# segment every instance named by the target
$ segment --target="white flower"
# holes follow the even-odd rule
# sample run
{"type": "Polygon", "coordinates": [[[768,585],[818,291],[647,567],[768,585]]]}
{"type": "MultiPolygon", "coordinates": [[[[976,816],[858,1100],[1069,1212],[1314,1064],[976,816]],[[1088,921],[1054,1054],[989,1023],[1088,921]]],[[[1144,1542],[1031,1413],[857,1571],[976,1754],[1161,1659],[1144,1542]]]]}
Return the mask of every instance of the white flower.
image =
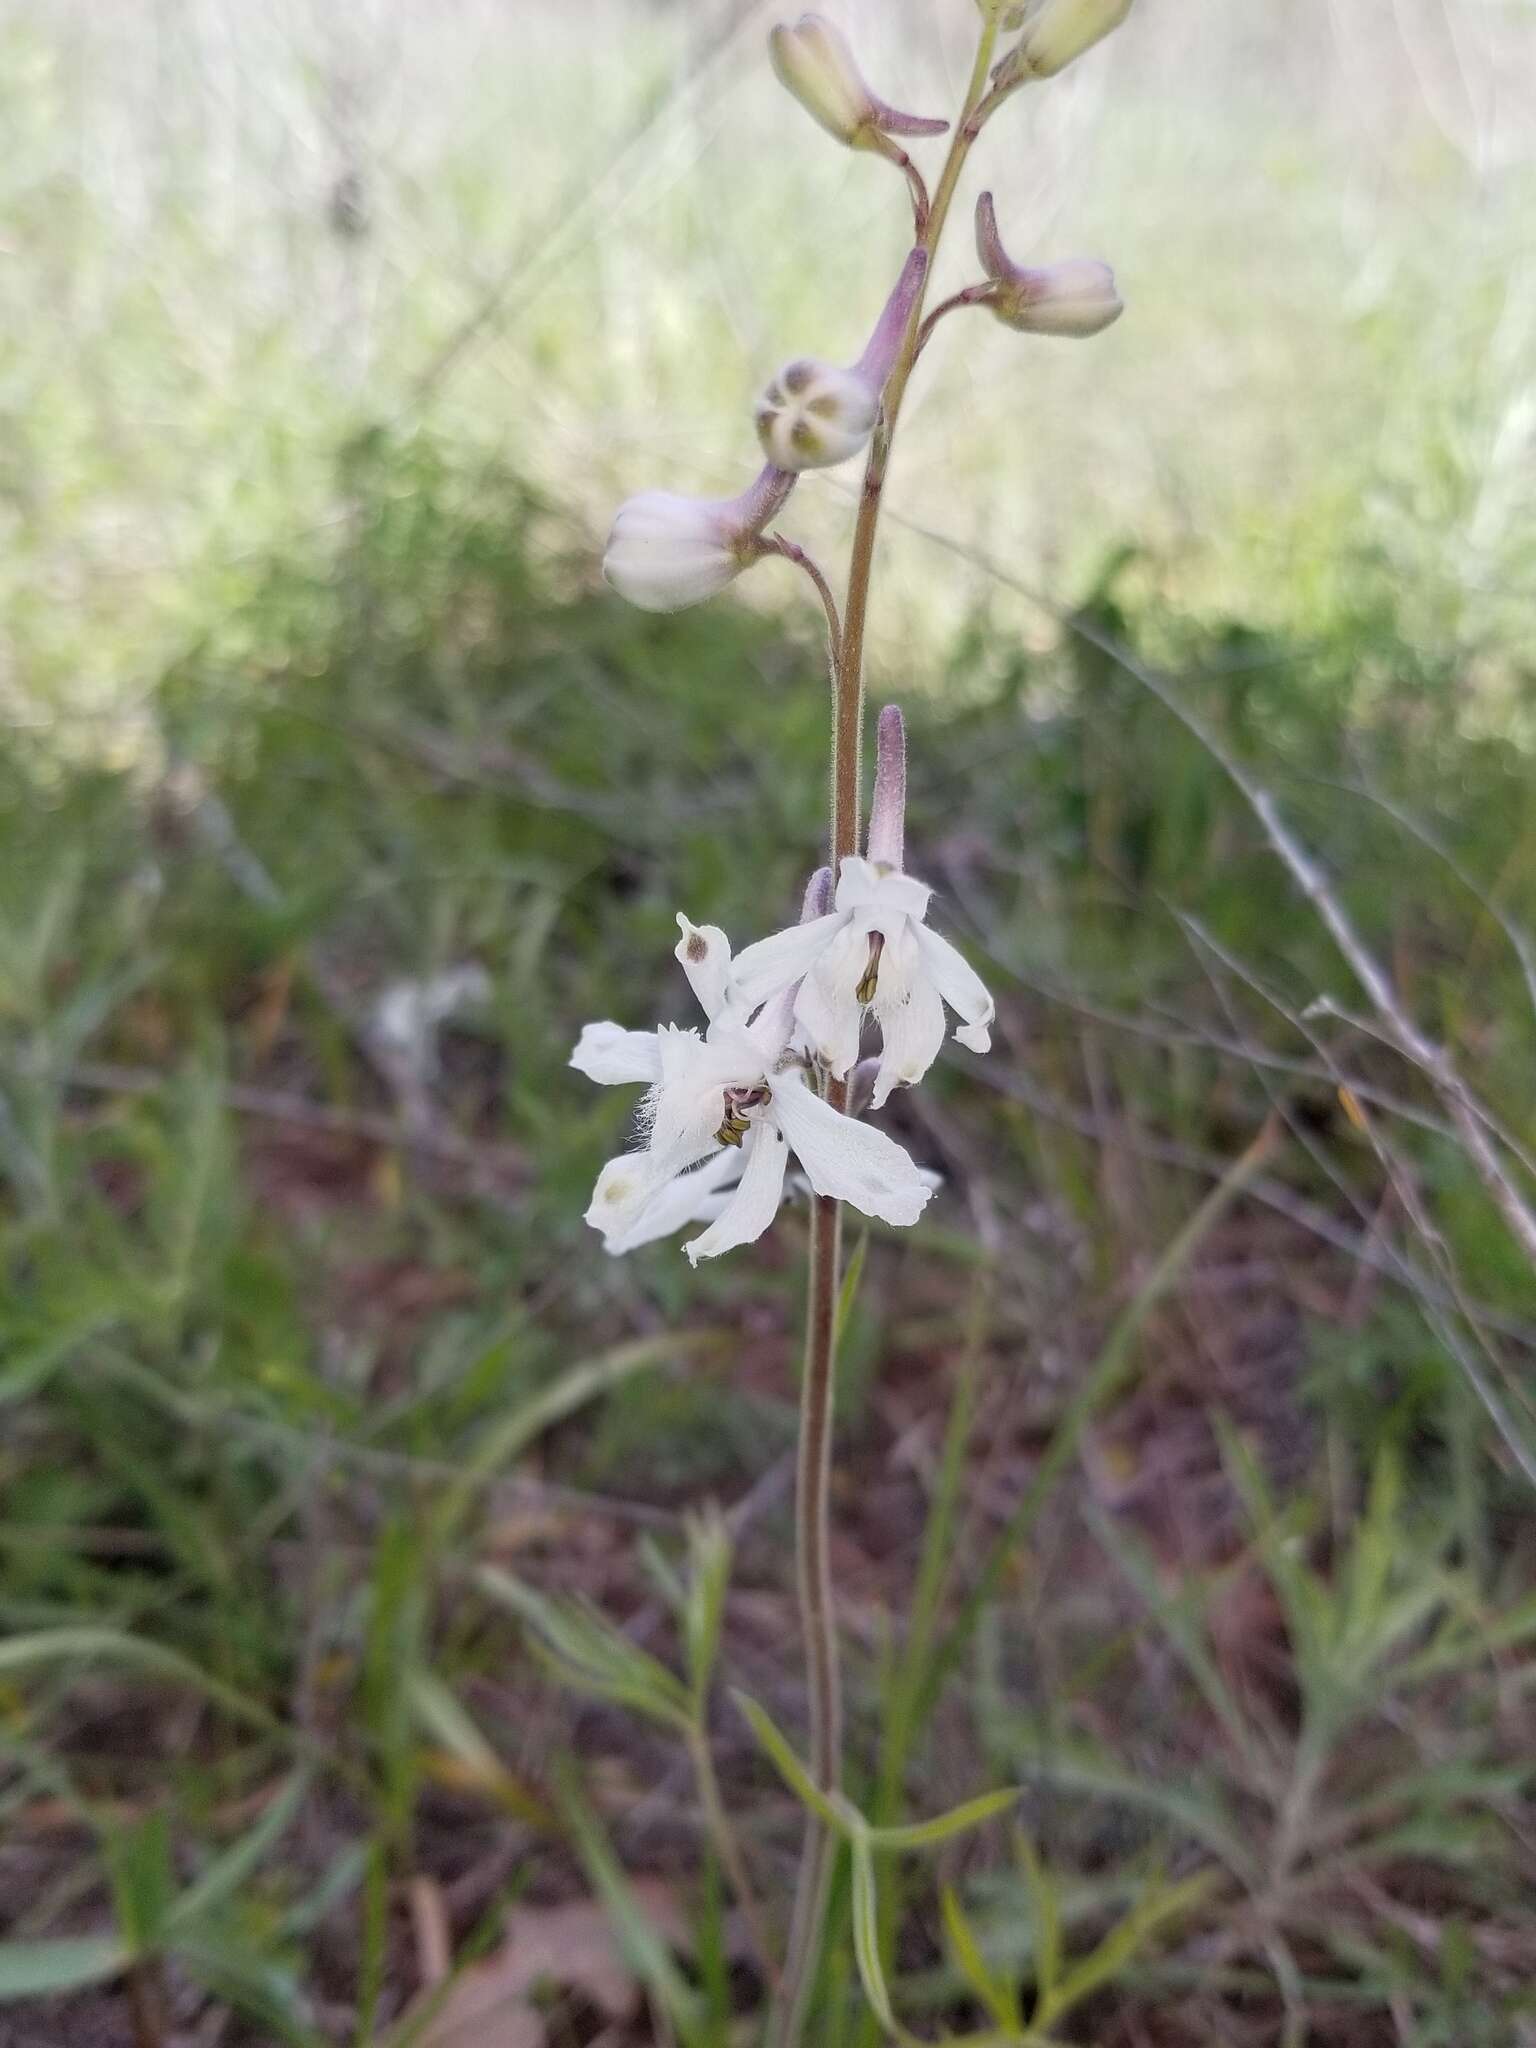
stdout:
{"type": "Polygon", "coordinates": [[[609,1022],[585,1027],[570,1064],[600,1083],[645,1082],[650,1088],[641,1117],[648,1128],[646,1145],[605,1165],[585,1218],[614,1249],[627,1249],[714,1207],[716,1195],[726,1195],[706,1230],[684,1248],[694,1263],[758,1238],[771,1224],[781,1201],[789,1155],[794,1152],[813,1190],[894,1225],[914,1224],[931,1194],[924,1177],[902,1149],[882,1133],[834,1111],[813,1092],[803,1060],[789,1047],[793,1024],[791,1001],[781,998],[748,1024],[740,1007],[729,1001],[703,1033],[664,1026],[655,1033],[628,1032],[609,1022]],[[733,1189],[719,1157],[728,1148],[739,1150],[742,1169],[733,1189]]]}
{"type": "Polygon", "coordinates": [[[1001,243],[992,195],[984,191],[978,198],[975,217],[978,255],[993,285],[981,301],[1005,324],[1019,331],[1084,338],[1097,334],[1119,318],[1124,309],[1111,267],[1094,259],[1074,259],[1033,269],[1013,263],[1001,243]]]}
{"type": "Polygon", "coordinates": [[[956,948],[924,922],[932,890],[902,871],[905,802],[905,738],[900,712],[890,705],[881,713],[875,799],[870,822],[868,859],[852,856],[843,860],[832,913],[767,938],[736,957],[729,971],[734,998],[748,1008],[796,985],[792,1008],[799,1031],[836,1078],[845,1078],[857,1061],[865,1010],[872,1012],[881,1030],[882,1048],[872,1106],[881,1107],[895,1087],[915,1084],[928,1070],[944,1042],[946,1003],[962,1019],[954,1035],[972,1051],[987,1053],[995,1007],[983,983],[956,948]]]}
{"type": "Polygon", "coordinates": [[[714,596],[769,548],[761,537],[763,527],[778,513],[793,486],[794,478],[769,464],[741,496],[720,500],[696,499],[662,491],[647,491],[626,501],[615,516],[603,560],[604,576],[619,594],[642,609],[659,612],[679,610],[714,596]]]}
{"type": "Polygon", "coordinates": [[[792,25],[779,23],[769,34],[770,59],[780,81],[826,131],[849,146],[879,149],[881,135],[930,136],[946,131],[948,121],[904,115],[883,102],[868,88],[846,39],[828,20],[809,12],[792,25]]]}
{"type": "Polygon", "coordinates": [[[912,249],[862,356],[852,366],[840,367],[807,357],[788,363],[767,386],[754,415],[759,439],[770,464],[783,471],[797,471],[840,463],[858,452],[868,440],[877,420],[883,390],[898,357],[913,308],[920,296],[929,261],[925,250],[912,249]]]}
{"type": "Polygon", "coordinates": [[[1037,0],[1026,18],[1021,38],[994,72],[998,86],[1010,88],[1027,80],[1054,76],[1120,25],[1128,16],[1133,0],[1037,0]]]}

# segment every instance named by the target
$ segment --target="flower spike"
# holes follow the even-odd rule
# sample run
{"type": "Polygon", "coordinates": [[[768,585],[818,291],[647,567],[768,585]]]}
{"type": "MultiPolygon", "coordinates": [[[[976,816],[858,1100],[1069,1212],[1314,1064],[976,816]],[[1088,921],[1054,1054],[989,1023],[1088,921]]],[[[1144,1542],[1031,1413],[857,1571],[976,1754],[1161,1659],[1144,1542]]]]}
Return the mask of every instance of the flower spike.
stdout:
{"type": "Polygon", "coordinates": [[[979,1055],[988,1052],[995,1007],[987,989],[957,949],[925,922],[931,890],[902,869],[907,748],[900,709],[888,705],[880,716],[875,799],[871,817],[868,858],[843,859],[832,911],[750,946],[732,961],[734,998],[748,1009],[792,989],[795,1043],[807,1045],[836,1078],[846,1078],[858,1062],[865,1015],[872,1015],[881,1032],[882,1049],[872,1091],[872,1107],[881,1108],[894,1088],[919,1082],[943,1046],[946,1006],[957,1015],[956,1039],[979,1055]]]}
{"type": "Polygon", "coordinates": [[[884,387],[895,366],[914,307],[922,290],[929,262],[925,249],[913,248],[864,351],[856,363],[843,369],[808,357],[791,362],[768,384],[754,415],[759,438],[770,464],[788,472],[835,465],[858,453],[873,432],[884,387]]]}
{"type": "Polygon", "coordinates": [[[975,221],[978,256],[993,286],[980,299],[1002,323],[1018,331],[1081,338],[1098,334],[1119,318],[1124,309],[1111,267],[1094,259],[1076,259],[1032,269],[1017,265],[1008,256],[1000,239],[992,194],[984,191],[977,200],[975,221]]]}
{"type": "Polygon", "coordinates": [[[769,548],[761,532],[782,507],[794,485],[795,477],[769,464],[742,495],[722,500],[697,499],[662,491],[646,491],[624,502],[615,517],[602,562],[605,578],[620,595],[643,610],[662,612],[680,610],[714,596],[769,548]]]}
{"type": "Polygon", "coordinates": [[[864,80],[851,49],[840,31],[822,16],[808,12],[792,25],[780,23],[769,32],[769,50],[773,69],[783,85],[827,132],[850,147],[880,150],[882,136],[923,137],[946,132],[948,121],[903,114],[876,96],[864,80]]]}

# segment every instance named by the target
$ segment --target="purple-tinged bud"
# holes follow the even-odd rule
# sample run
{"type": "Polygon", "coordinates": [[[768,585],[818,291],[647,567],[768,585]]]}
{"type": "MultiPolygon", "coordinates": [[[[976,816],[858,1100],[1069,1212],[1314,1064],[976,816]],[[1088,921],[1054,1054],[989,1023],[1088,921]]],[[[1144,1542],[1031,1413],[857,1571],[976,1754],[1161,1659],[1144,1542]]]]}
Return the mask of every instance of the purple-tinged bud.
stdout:
{"type": "Polygon", "coordinates": [[[907,772],[906,739],[903,716],[897,705],[886,705],[878,720],[876,773],[867,840],[867,858],[874,867],[897,872],[903,870],[907,772]]]}
{"type": "Polygon", "coordinates": [[[807,884],[803,899],[800,923],[807,924],[831,912],[833,905],[834,891],[833,874],[830,866],[823,866],[814,871],[807,884]]]}
{"type": "Polygon", "coordinates": [[[1082,338],[1099,333],[1117,320],[1124,309],[1111,267],[1094,259],[1075,259],[1033,269],[1017,265],[1008,256],[999,237],[992,194],[983,191],[976,205],[976,240],[979,259],[993,286],[982,300],[1001,322],[1018,331],[1082,338]]]}
{"type": "Polygon", "coordinates": [[[878,417],[881,395],[895,365],[927,272],[928,254],[919,248],[912,250],[866,348],[856,364],[843,368],[805,357],[789,363],[767,386],[754,414],[758,437],[771,465],[788,472],[835,465],[858,453],[868,440],[878,417]]]}
{"type": "Polygon", "coordinates": [[[677,611],[714,596],[765,551],[761,530],[778,513],[793,487],[794,477],[769,464],[744,494],[724,500],[695,499],[663,491],[647,491],[625,502],[616,514],[602,561],[605,578],[621,596],[642,609],[657,612],[677,611]]]}
{"type": "Polygon", "coordinates": [[[1133,0],[1037,0],[1025,18],[1020,40],[994,70],[994,84],[1001,90],[1009,90],[1030,80],[1053,77],[1118,27],[1129,14],[1133,0]]]}
{"type": "Polygon", "coordinates": [[[946,131],[947,121],[903,114],[878,98],[867,85],[846,40],[837,28],[818,14],[806,13],[795,24],[778,24],[768,34],[772,66],[781,83],[828,133],[853,148],[879,148],[880,136],[932,136],[946,131]]]}

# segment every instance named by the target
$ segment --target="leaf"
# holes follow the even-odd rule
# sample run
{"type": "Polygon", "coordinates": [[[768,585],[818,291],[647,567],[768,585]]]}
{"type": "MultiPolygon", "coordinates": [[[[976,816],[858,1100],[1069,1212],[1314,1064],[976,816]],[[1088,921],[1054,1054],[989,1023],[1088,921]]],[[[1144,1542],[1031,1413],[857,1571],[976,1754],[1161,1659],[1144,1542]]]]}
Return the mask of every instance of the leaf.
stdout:
{"type": "Polygon", "coordinates": [[[635,1340],[568,1367],[552,1384],[489,1429],[476,1443],[456,1484],[448,1490],[438,1510],[437,1527],[441,1539],[460,1526],[478,1491],[542,1433],[636,1373],[661,1364],[718,1350],[728,1339],[719,1331],[693,1331],[635,1340]]]}
{"type": "Polygon", "coordinates": [[[1041,1998],[1032,2022],[1035,2029],[1046,2027],[1120,1974],[1136,1952],[1160,1926],[1186,1912],[1209,1892],[1215,1879],[1209,1870],[1172,1887],[1157,1889],[1125,1917],[1087,1957],[1069,1969],[1051,1996],[1041,1998]]]}
{"type": "Polygon", "coordinates": [[[1062,1940],[1060,1902],[1054,1882],[1040,1860],[1031,1842],[1021,1829],[1017,1839],[1018,1854],[1029,1892],[1034,1923],[1034,1949],[1038,2005],[1047,2006],[1059,1981],[1062,1962],[1062,1940]]]}
{"type": "Polygon", "coordinates": [[[547,1832],[554,1826],[554,1818],[544,1802],[505,1766],[459,1700],[444,1682],[426,1667],[418,1666],[406,1674],[405,1689],[418,1724],[441,1744],[447,1755],[428,1759],[429,1770],[434,1763],[439,1766],[437,1776],[479,1789],[518,1818],[547,1832]]]}
{"type": "Polygon", "coordinates": [[[978,1796],[943,1815],[927,1821],[869,1830],[870,1845],[881,1851],[904,1851],[934,1846],[993,1818],[1016,1804],[1021,1795],[1019,1788],[1011,1787],[978,1796]]]}
{"type": "Polygon", "coordinates": [[[805,1806],[838,1834],[845,1836],[849,1833],[848,1812],[818,1788],[788,1742],[762,1707],[743,1692],[733,1691],[732,1698],[749,1723],[758,1741],[790,1788],[805,1806]]]}
{"type": "Polygon", "coordinates": [[[277,1727],[266,1710],[200,1669],[188,1659],[163,1645],[105,1626],[79,1625],[15,1636],[0,1644],[0,1674],[58,1662],[88,1664],[103,1660],[119,1662],[194,1687],[235,1716],[272,1732],[277,1727]]]}
{"type": "MultiPolygon", "coordinates": [[[[597,1820],[570,1777],[564,1787],[563,1805],[575,1839],[576,1849],[615,1930],[620,1951],[638,1979],[644,1983],[668,2020],[690,2041],[699,2037],[702,2014],[699,1999],[674,1962],[668,1940],[641,1902],[636,1886],[622,1869],[597,1820]]],[[[686,1944],[686,1934],[674,1935],[679,1947],[686,1944]]]]}
{"type": "Polygon", "coordinates": [[[537,1647],[553,1675],[570,1689],[617,1701],[664,1723],[686,1729],[693,1723],[692,1702],[688,1690],[668,1668],[613,1627],[603,1616],[584,1602],[551,1600],[494,1567],[483,1567],[476,1577],[484,1589],[519,1614],[534,1632],[537,1647]]]}
{"type": "Polygon", "coordinates": [[[717,1656],[732,1562],[731,1537],[722,1516],[712,1509],[690,1521],[688,1531],[690,1573],[684,1610],[684,1629],[689,1677],[695,1701],[701,1703],[708,1692],[717,1656]]]}
{"type": "Polygon", "coordinates": [[[838,1354],[856,1302],[868,1250],[869,1234],[867,1228],[861,1235],[848,1262],[840,1287],[834,1325],[833,1346],[834,1357],[838,1354]]]}
{"type": "Polygon", "coordinates": [[[0,1942],[0,2002],[53,1996],[112,1979],[127,1967],[130,1957],[117,1937],[81,1937],[48,1940],[0,1942]]]}
{"type": "Polygon", "coordinates": [[[857,1830],[851,1838],[852,1862],[852,1916],[856,1962],[867,1999],[887,2032],[900,2039],[907,2038],[893,2012],[880,1961],[878,1898],[872,1853],[867,1831],[857,1830]]]}
{"type": "Polygon", "coordinates": [[[965,1981],[1005,2034],[1016,2035],[1023,2033],[1022,2011],[1016,1988],[994,1976],[987,1963],[979,1941],[952,1888],[946,1887],[942,1893],[941,1906],[945,1931],[956,1966],[965,1981]]]}
{"type": "Polygon", "coordinates": [[[296,1772],[251,1828],[211,1863],[200,1878],[178,1896],[166,1916],[165,1927],[168,1937],[224,1904],[254,1871],[291,1824],[310,1784],[307,1771],[296,1772]]]}

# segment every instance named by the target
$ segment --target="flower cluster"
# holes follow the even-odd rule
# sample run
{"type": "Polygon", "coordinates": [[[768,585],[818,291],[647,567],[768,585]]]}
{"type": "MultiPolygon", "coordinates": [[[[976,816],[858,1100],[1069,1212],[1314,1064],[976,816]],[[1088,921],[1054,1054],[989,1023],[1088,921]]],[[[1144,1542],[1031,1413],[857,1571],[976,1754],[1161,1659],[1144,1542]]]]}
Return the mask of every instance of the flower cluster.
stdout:
{"type": "Polygon", "coordinates": [[[931,890],[903,871],[906,762],[903,717],[893,705],[880,716],[877,777],[866,858],[845,858],[834,891],[829,869],[813,876],[800,921],[734,955],[724,931],[679,917],[678,957],[705,1018],[704,1028],[633,1031],[609,1021],[585,1026],[570,1065],[602,1085],[644,1085],[640,1147],[609,1161],[600,1173],[586,1219],[618,1255],[701,1221],[708,1226],[685,1247],[695,1263],[762,1236],[783,1200],[791,1151],[811,1189],[897,1227],[917,1221],[934,1183],[890,1137],[831,1106],[822,1092],[825,1081],[847,1082],[858,1062],[866,1017],[879,1027],[882,1048],[874,1068],[872,1107],[881,1108],[893,1089],[921,1081],[944,1042],[946,1004],[960,1020],[954,1035],[976,1053],[989,1050],[993,1000],[956,947],[925,923],[931,890]]]}
{"type": "Polygon", "coordinates": [[[799,354],[768,380],[752,414],[766,466],[739,496],[705,500],[648,490],[620,506],[602,562],[610,585],[648,611],[674,611],[714,596],[750,565],[774,553],[808,569],[826,612],[834,688],[834,866],[813,878],[800,922],[734,953],[723,931],[682,918],[677,955],[703,1012],[703,1027],[630,1031],[611,1021],[587,1026],[570,1063],[598,1083],[643,1087],[639,1145],[603,1167],[586,1217],[615,1254],[700,1224],[686,1251],[695,1263],[761,1236],[778,1212],[792,1158],[814,1194],[898,1226],[914,1223],[931,1195],[932,1178],[858,1112],[921,1080],[937,1057],[953,1014],[955,1036],[974,1053],[989,1050],[993,1002],[971,965],[927,922],[932,890],[904,871],[906,733],[895,706],[881,714],[875,794],[862,855],[858,850],[858,731],[862,716],[862,613],[886,456],[907,383],[940,318],[966,307],[984,307],[1010,329],[1034,335],[1087,338],[1109,326],[1123,310],[1111,270],[1086,258],[1028,268],[1005,249],[990,193],[977,201],[974,238],[982,275],[923,318],[923,302],[961,164],[993,110],[1027,84],[1054,76],[1115,29],[1133,0],[976,0],[985,24],[973,77],[934,196],[902,143],[945,133],[948,122],[898,110],[872,89],[841,32],[817,13],[774,28],[768,46],[774,74],[823,130],[845,146],[896,165],[912,191],[913,241],[865,346],[850,364],[799,354]],[[850,577],[846,632],[830,584],[800,546],[771,529],[804,472],[843,463],[870,449],[850,577]],[[879,1054],[860,1060],[866,1027],[879,1032],[879,1054]],[[1016,39],[994,65],[1000,35],[1016,39]]]}
{"type": "MultiPolygon", "coordinates": [[[[644,609],[667,613],[713,597],[748,566],[769,554],[794,552],[767,533],[802,472],[846,462],[866,448],[880,418],[883,394],[908,338],[928,279],[930,256],[922,233],[927,216],[926,189],[896,137],[929,137],[945,131],[947,122],[899,112],[872,91],[840,31],[818,14],[807,14],[770,32],[769,51],[777,77],[824,130],[851,148],[885,156],[916,182],[918,236],[860,358],[846,366],[807,355],[790,359],[765,385],[752,415],[767,464],[753,484],[736,497],[704,500],[651,490],[625,501],[615,517],[603,559],[604,576],[620,595],[644,609]]],[[[977,248],[986,280],[958,293],[943,309],[984,304],[1003,324],[1031,334],[1087,337],[1107,327],[1123,310],[1110,269],[1087,258],[1031,269],[1014,264],[1002,247],[991,196],[984,193],[976,211],[977,248]]],[[[994,70],[994,102],[1030,81],[1052,76],[1110,32],[1127,13],[1132,0],[981,0],[985,11],[999,11],[1020,40],[994,70]]]]}

